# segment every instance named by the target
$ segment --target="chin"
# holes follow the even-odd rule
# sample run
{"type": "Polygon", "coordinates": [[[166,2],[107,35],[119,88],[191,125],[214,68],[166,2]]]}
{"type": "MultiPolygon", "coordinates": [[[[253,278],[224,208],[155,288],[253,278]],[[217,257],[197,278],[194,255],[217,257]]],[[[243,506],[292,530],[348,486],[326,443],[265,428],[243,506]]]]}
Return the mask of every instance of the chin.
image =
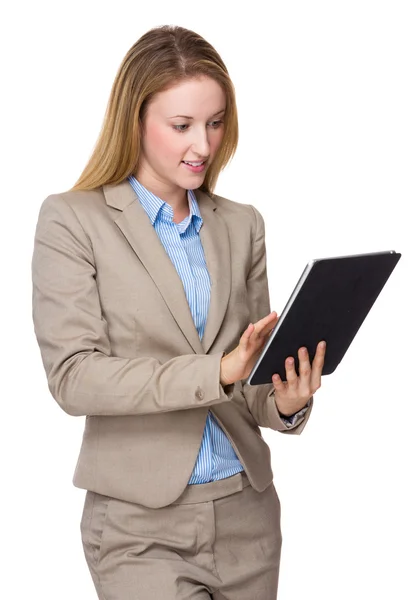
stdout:
{"type": "Polygon", "coordinates": [[[191,175],[185,178],[181,178],[179,182],[178,180],[176,184],[185,189],[196,189],[200,187],[203,183],[205,176],[205,174],[200,174],[199,176],[196,174],[191,174],[191,175]]]}

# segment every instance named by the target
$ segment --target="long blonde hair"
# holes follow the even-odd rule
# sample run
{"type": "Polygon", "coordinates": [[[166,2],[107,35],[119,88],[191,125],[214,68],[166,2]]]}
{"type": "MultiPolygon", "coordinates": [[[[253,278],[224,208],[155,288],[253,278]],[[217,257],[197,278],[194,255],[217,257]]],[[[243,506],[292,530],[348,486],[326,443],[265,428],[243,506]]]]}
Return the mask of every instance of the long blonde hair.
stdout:
{"type": "Polygon", "coordinates": [[[181,81],[194,77],[209,76],[220,84],[226,95],[226,111],[224,117],[224,134],[221,144],[200,188],[208,193],[212,194],[220,173],[235,154],[238,141],[238,121],[234,87],[225,64],[215,49],[199,34],[179,26],[165,25],[148,30],[128,51],[119,68],[112,87],[103,123],[98,139],[87,164],[72,190],[90,190],[106,184],[117,184],[136,172],[139,164],[143,121],[149,104],[154,95],[181,81]]]}

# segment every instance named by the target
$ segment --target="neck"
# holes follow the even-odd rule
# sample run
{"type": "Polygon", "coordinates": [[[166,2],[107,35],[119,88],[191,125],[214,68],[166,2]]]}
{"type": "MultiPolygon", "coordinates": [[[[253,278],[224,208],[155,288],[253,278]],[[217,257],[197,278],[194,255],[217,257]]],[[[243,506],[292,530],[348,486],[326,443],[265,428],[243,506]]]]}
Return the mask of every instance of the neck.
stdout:
{"type": "Polygon", "coordinates": [[[179,212],[183,213],[188,210],[189,204],[187,190],[175,185],[173,189],[171,185],[150,176],[146,173],[141,171],[134,175],[141,185],[142,185],[148,190],[162,200],[169,204],[172,208],[174,212],[179,212]]]}

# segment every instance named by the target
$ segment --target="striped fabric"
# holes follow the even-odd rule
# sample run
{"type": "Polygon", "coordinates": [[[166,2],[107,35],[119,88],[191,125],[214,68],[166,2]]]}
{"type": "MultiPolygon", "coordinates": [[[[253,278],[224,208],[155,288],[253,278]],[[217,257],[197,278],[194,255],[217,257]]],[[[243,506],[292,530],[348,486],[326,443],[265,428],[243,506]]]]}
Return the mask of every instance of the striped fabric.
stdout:
{"type": "MultiPolygon", "coordinates": [[[[182,280],[186,296],[195,325],[201,340],[203,335],[209,307],[211,282],[205,261],[203,247],[198,235],[203,222],[194,192],[188,189],[188,196],[190,213],[181,223],[173,223],[173,208],[145,188],[133,175],[128,179],[140,202],[147,214],[159,238],[182,280]]],[[[188,484],[201,484],[228,477],[244,470],[229,440],[209,410],[199,452],[188,484]]],[[[291,425],[291,419],[286,419],[287,426],[291,425]]]]}

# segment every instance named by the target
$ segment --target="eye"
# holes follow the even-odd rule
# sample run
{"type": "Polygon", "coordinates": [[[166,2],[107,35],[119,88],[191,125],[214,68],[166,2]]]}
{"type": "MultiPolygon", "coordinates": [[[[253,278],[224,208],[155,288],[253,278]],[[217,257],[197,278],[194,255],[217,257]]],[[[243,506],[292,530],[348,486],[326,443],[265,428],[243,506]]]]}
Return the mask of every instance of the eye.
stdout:
{"type": "Polygon", "coordinates": [[[187,123],[182,125],[174,125],[173,128],[177,131],[182,132],[187,131],[184,129],[180,129],[183,128],[188,127],[187,123]]]}
{"type": "Polygon", "coordinates": [[[212,121],[211,123],[213,128],[218,128],[223,122],[223,120],[215,120],[217,121],[212,121]]]}
{"type": "MultiPolygon", "coordinates": [[[[174,129],[179,132],[185,132],[189,126],[188,124],[182,124],[178,125],[173,125],[173,129],[174,129]]],[[[220,127],[220,126],[223,122],[223,120],[216,120],[209,123],[212,127],[212,128],[216,129],[220,127]]]]}

